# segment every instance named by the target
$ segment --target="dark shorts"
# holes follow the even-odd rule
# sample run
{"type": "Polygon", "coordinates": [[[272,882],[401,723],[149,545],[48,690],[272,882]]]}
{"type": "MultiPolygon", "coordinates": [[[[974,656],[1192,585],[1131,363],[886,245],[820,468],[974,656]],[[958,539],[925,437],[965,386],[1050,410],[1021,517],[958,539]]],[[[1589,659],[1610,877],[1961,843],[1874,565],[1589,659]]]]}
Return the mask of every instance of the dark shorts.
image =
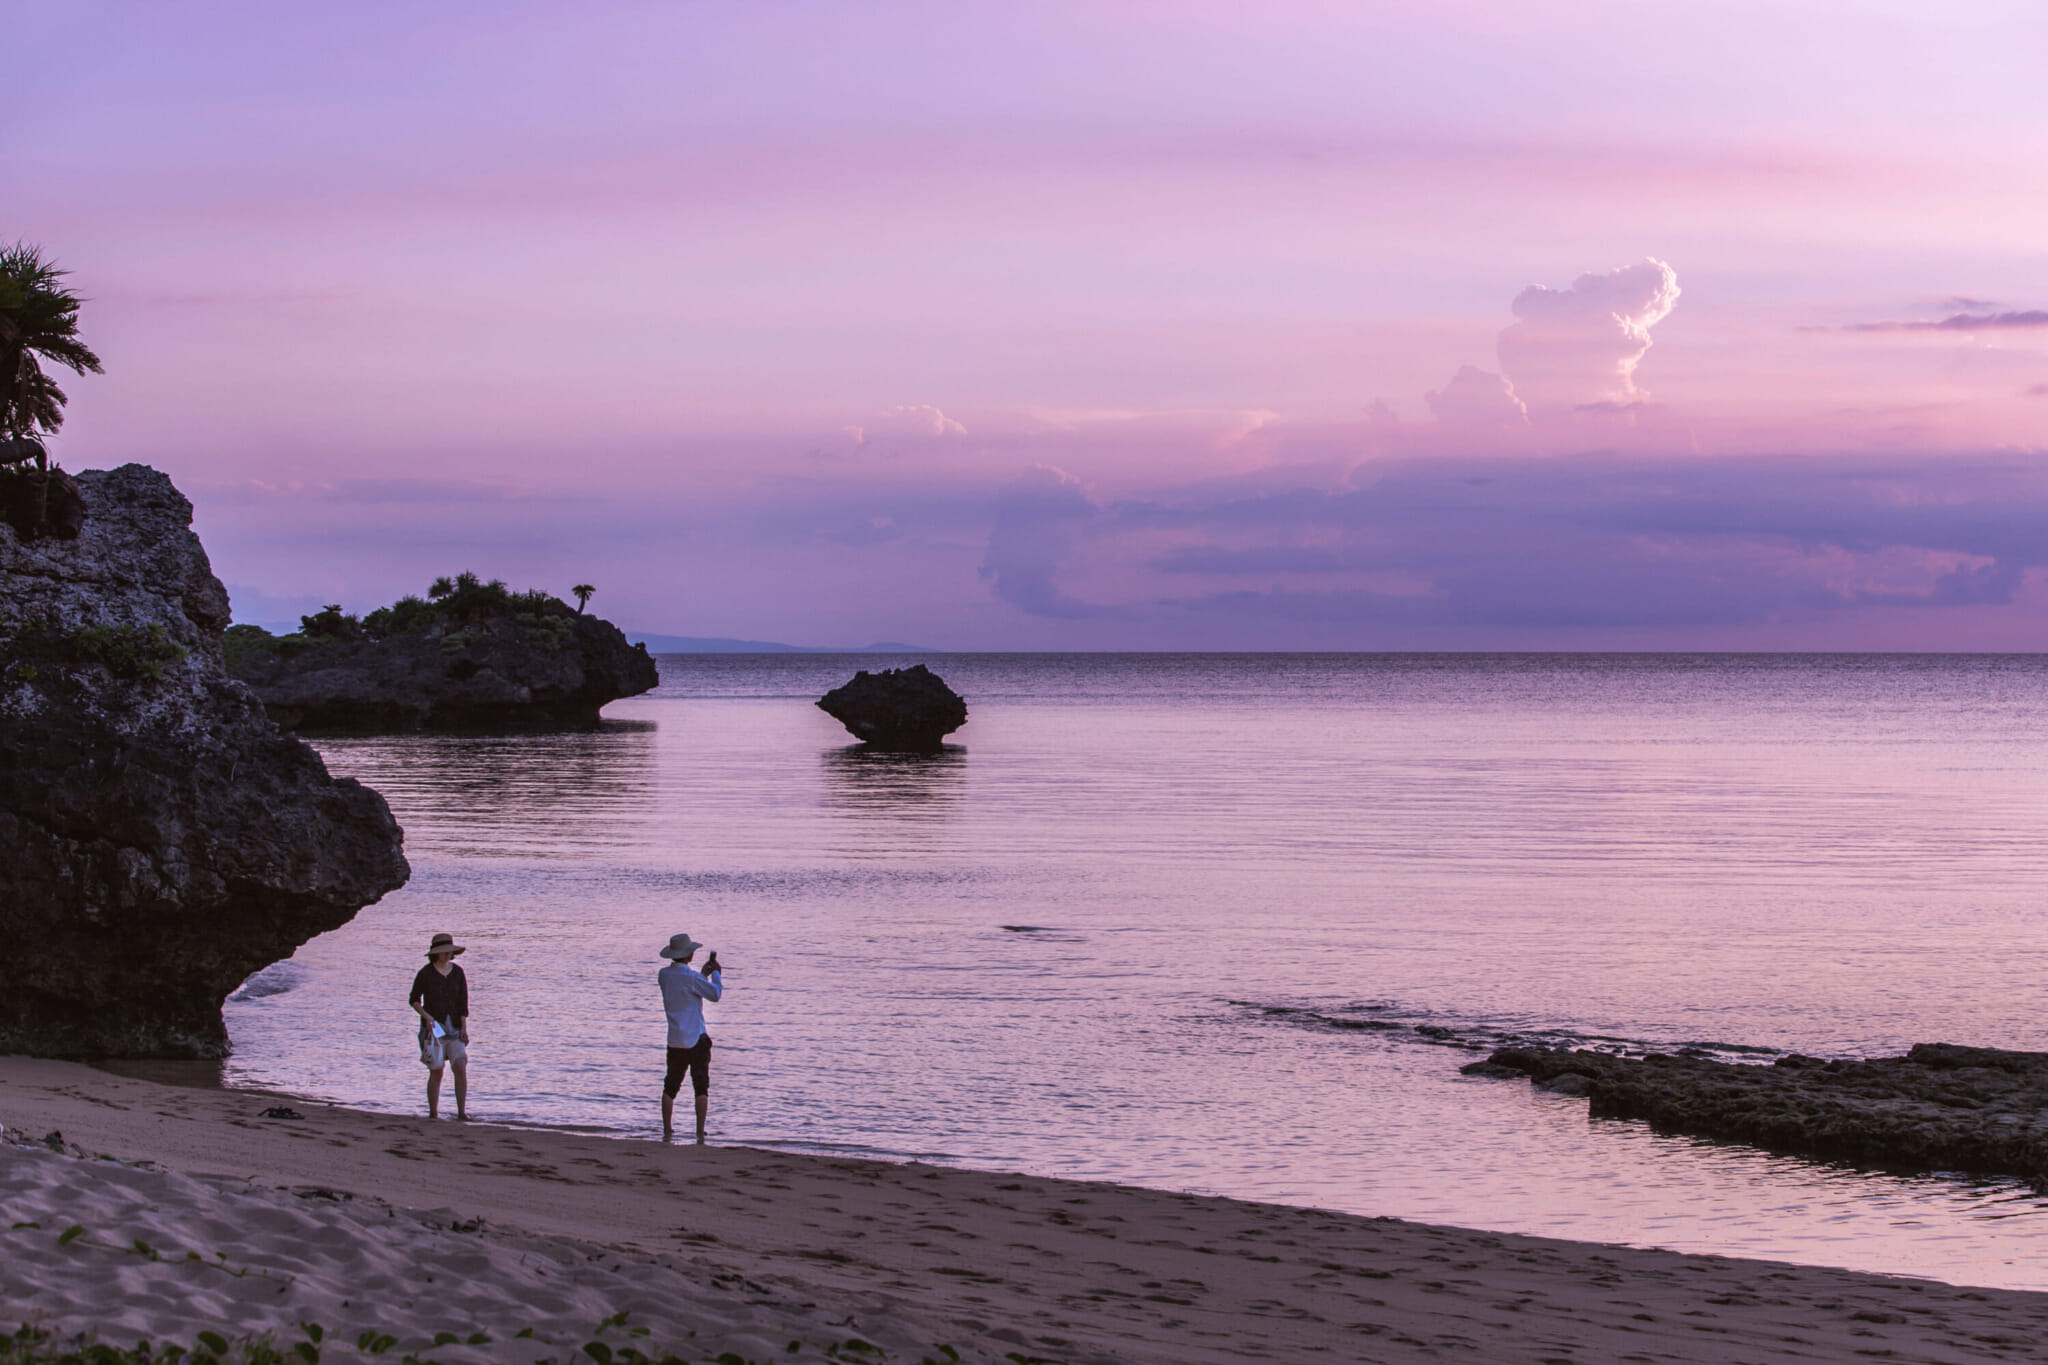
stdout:
{"type": "Polygon", "coordinates": [[[671,1098],[679,1092],[685,1072],[689,1075],[694,1093],[701,1095],[708,1094],[711,1038],[707,1032],[693,1046],[686,1048],[667,1048],[667,1065],[663,1094],[671,1098]]]}

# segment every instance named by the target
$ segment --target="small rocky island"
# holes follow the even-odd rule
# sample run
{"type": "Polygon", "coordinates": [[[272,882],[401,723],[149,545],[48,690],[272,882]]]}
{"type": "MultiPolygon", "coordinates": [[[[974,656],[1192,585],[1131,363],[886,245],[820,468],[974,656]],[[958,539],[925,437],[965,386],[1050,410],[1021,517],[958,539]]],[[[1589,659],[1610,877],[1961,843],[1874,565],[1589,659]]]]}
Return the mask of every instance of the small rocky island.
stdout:
{"type": "Polygon", "coordinates": [[[226,634],[231,673],[254,688],[272,718],[289,730],[332,733],[515,733],[595,728],[604,704],[653,689],[660,677],[644,646],[630,644],[617,627],[540,591],[512,593],[501,583],[466,574],[435,582],[426,598],[409,596],[359,618],[334,606],[302,619],[302,631],[279,638],[255,626],[235,625],[226,634]]]}
{"type": "Polygon", "coordinates": [[[944,737],[965,724],[969,714],[964,700],[923,664],[871,674],[862,669],[849,682],[829,692],[816,703],[857,738],[876,749],[913,752],[933,752],[941,748],[944,737]]]}
{"type": "Polygon", "coordinates": [[[1634,1058],[1587,1050],[1504,1048],[1462,1069],[1468,1074],[1528,1078],[1549,1091],[1589,1097],[1592,1118],[1642,1119],[1663,1131],[1741,1142],[1770,1150],[1908,1171],[1956,1171],[2021,1178],[2048,1192],[2048,1054],[1942,1044],[1919,1044],[1903,1057],[1851,1061],[1789,1055],[1766,1067],[1660,1054],[1634,1058]]]}
{"type": "Polygon", "coordinates": [[[60,1056],[222,1057],[229,1047],[220,1004],[242,981],[407,881],[400,831],[381,795],[350,779],[331,778],[315,751],[280,732],[249,689],[225,675],[221,650],[230,602],[191,526],[192,506],[162,473],[134,464],[64,480],[66,511],[29,536],[0,520],[0,959],[8,986],[0,996],[0,1051],[60,1056]]]}

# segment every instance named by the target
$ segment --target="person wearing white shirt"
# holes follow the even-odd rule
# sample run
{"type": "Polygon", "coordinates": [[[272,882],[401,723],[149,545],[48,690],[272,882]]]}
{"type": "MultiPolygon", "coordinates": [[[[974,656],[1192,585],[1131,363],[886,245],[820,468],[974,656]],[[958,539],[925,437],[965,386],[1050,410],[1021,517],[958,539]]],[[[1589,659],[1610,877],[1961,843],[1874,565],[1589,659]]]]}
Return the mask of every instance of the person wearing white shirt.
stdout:
{"type": "Polygon", "coordinates": [[[678,933],[659,954],[671,963],[657,973],[667,1020],[667,1065],[662,1098],[663,1139],[673,1141],[672,1117],[674,1101],[686,1073],[694,1090],[697,1144],[705,1143],[711,1042],[704,1020],[703,1003],[721,999],[721,973],[716,952],[708,953],[702,973],[688,965],[702,945],[685,933],[678,933]]]}

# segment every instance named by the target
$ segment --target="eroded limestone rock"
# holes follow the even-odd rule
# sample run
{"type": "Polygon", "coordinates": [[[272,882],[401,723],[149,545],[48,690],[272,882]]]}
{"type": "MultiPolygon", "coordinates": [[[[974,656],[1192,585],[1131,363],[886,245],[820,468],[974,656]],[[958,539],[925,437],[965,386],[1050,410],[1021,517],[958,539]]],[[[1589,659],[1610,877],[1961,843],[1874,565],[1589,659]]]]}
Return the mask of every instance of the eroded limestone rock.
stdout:
{"type": "Polygon", "coordinates": [[[351,779],[333,779],[312,749],[278,731],[250,690],[222,672],[221,640],[230,605],[191,526],[192,507],[164,474],[136,464],[76,477],[87,511],[77,537],[26,541],[0,523],[0,952],[8,983],[0,998],[0,1051],[69,1056],[218,1057],[228,1050],[220,1003],[246,976],[342,923],[408,878],[399,830],[381,796],[351,779]]]}
{"type": "Polygon", "coordinates": [[[923,664],[873,673],[861,669],[849,682],[827,693],[816,704],[843,724],[857,738],[879,749],[910,751],[936,751],[946,735],[964,725],[969,714],[964,700],[923,664]]]}
{"type": "Polygon", "coordinates": [[[629,643],[617,626],[540,594],[506,595],[496,584],[474,605],[431,607],[407,630],[377,636],[356,626],[326,637],[285,637],[246,654],[232,671],[254,689],[273,719],[289,730],[331,733],[409,733],[417,731],[511,733],[595,728],[603,705],[648,691],[660,682],[656,666],[643,646],[629,643]]]}

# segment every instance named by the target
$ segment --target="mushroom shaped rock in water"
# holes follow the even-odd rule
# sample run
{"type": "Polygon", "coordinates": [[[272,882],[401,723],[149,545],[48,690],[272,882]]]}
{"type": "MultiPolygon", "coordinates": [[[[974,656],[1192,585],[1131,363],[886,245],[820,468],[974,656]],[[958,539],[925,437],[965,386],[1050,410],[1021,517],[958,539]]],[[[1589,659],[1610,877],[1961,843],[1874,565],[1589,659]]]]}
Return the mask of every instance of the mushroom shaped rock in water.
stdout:
{"type": "Polygon", "coordinates": [[[278,731],[248,688],[226,676],[221,659],[230,603],[190,525],[193,507],[159,471],[131,465],[77,477],[86,514],[77,537],[25,539],[0,520],[0,955],[9,987],[0,997],[0,1051],[63,1056],[220,1057],[229,1049],[221,1002],[247,976],[339,925],[408,878],[399,829],[378,792],[330,774],[312,748],[278,731]]]}
{"type": "Polygon", "coordinates": [[[904,669],[891,669],[872,674],[862,669],[852,680],[828,693],[816,704],[843,724],[856,738],[880,749],[928,752],[938,750],[944,737],[967,722],[968,710],[963,699],[921,663],[904,669]]]}

